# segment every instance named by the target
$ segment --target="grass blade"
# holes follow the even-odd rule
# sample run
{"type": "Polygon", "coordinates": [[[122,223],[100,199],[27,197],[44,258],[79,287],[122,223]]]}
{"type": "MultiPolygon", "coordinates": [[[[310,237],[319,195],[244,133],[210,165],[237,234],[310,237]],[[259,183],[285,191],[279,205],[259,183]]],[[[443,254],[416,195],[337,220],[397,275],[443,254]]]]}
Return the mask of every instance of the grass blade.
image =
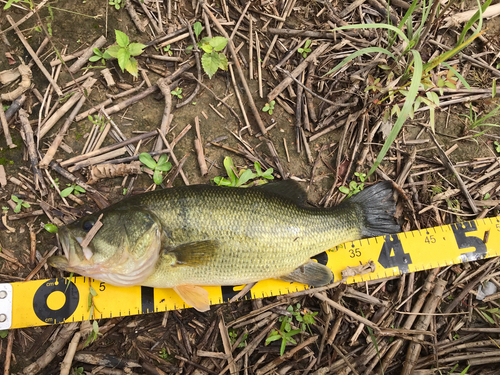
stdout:
{"type": "Polygon", "coordinates": [[[396,60],[395,56],[392,53],[386,49],[379,47],[369,47],[357,51],[343,60],[336,66],[324,75],[323,77],[330,74],[334,73],[345,65],[350,61],[359,56],[375,52],[382,53],[386,54],[396,60]]]}

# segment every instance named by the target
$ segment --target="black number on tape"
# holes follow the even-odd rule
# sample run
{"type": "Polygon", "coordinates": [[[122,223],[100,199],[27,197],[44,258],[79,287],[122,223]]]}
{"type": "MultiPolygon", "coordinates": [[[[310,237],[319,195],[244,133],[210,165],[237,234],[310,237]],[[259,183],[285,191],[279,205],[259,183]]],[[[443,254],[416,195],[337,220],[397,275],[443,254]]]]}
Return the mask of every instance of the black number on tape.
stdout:
{"type": "Polygon", "coordinates": [[[409,264],[412,264],[412,260],[410,254],[405,253],[400,240],[397,235],[390,236],[388,234],[385,238],[384,242],[378,261],[384,268],[389,268],[398,267],[401,273],[406,273],[410,270],[408,268],[409,264]]]}
{"type": "Polygon", "coordinates": [[[78,305],[79,299],[80,298],[78,289],[72,281],[62,278],[58,279],[52,279],[45,282],[39,287],[34,296],[33,301],[33,308],[36,315],[43,322],[50,324],[62,323],[74,313],[78,305]],[[47,303],[49,296],[55,292],[62,292],[65,296],[65,302],[62,307],[56,310],[50,308],[47,303]]]}
{"type": "Polygon", "coordinates": [[[477,231],[477,227],[475,222],[466,222],[461,224],[452,224],[451,226],[459,249],[474,248],[475,251],[464,253],[461,254],[461,257],[464,262],[469,261],[474,261],[479,259],[483,259],[487,255],[487,250],[486,246],[480,238],[473,236],[467,236],[466,233],[471,232],[477,231]]]}
{"type": "Polygon", "coordinates": [[[350,254],[350,258],[360,257],[361,255],[361,250],[360,252],[359,248],[354,248],[356,249],[351,249],[349,250],[350,254]]]}
{"type": "MultiPolygon", "coordinates": [[[[228,302],[242,290],[237,290],[233,289],[237,286],[221,286],[221,290],[222,294],[223,302],[228,302]]],[[[240,299],[245,300],[252,299],[251,291],[249,291],[240,299]]]]}

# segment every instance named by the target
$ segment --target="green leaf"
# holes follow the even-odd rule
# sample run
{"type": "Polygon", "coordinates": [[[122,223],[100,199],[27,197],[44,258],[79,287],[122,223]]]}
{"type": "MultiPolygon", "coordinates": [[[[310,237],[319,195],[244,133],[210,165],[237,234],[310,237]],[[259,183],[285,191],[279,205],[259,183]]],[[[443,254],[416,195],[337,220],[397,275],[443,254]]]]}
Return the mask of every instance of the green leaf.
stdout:
{"type": "Polygon", "coordinates": [[[257,174],[258,176],[262,176],[262,171],[260,163],[257,160],[255,163],[254,161],[254,166],[257,174]]]}
{"type": "Polygon", "coordinates": [[[128,47],[129,52],[131,56],[135,56],[140,55],[147,46],[143,44],[139,43],[131,43],[128,47]]]}
{"type": "MultiPolygon", "coordinates": [[[[0,330],[0,338],[6,338],[8,336],[9,330],[0,330]]],[[[6,9],[5,7],[4,9],[6,9]]]]}
{"type": "Polygon", "coordinates": [[[10,8],[14,2],[16,0],[8,0],[3,9],[6,10],[10,8]]]}
{"type": "Polygon", "coordinates": [[[86,191],[84,188],[78,185],[76,185],[75,188],[76,191],[83,193],[87,192],[86,191]]]}
{"type": "Polygon", "coordinates": [[[129,61],[131,56],[127,49],[123,48],[122,48],[118,51],[117,60],[118,58],[118,63],[123,73],[129,61]]]}
{"type": "Polygon", "coordinates": [[[203,44],[201,47],[202,50],[206,53],[212,53],[213,49],[213,47],[207,44],[203,44]]]}
{"type": "Polygon", "coordinates": [[[111,46],[106,50],[104,54],[104,58],[108,58],[106,56],[106,54],[114,58],[117,58],[118,56],[119,51],[122,49],[119,45],[115,45],[111,46]]]}
{"type": "Polygon", "coordinates": [[[95,55],[102,57],[103,53],[98,49],[100,48],[93,48],[93,51],[95,55]]]}
{"type": "Polygon", "coordinates": [[[165,163],[157,165],[156,170],[167,172],[171,169],[172,165],[170,162],[165,162],[165,163]]]}
{"type": "Polygon", "coordinates": [[[472,90],[470,86],[463,76],[460,74],[451,66],[447,63],[443,61],[442,64],[452,71],[455,75],[462,83],[468,90],[472,90]]]}
{"type": "Polygon", "coordinates": [[[27,208],[31,207],[29,203],[25,202],[22,202],[21,205],[26,208],[27,208]]]}
{"type": "Polygon", "coordinates": [[[349,194],[350,191],[348,190],[350,189],[344,186],[340,186],[342,187],[339,187],[339,191],[344,194],[349,194]]]}
{"type": "Polygon", "coordinates": [[[17,196],[13,195],[11,195],[11,200],[17,203],[19,202],[19,198],[17,196]]]}
{"type": "Polygon", "coordinates": [[[199,22],[195,22],[193,26],[194,33],[196,37],[197,39],[201,33],[202,29],[202,24],[199,22]]]}
{"type": "Polygon", "coordinates": [[[240,186],[244,184],[251,179],[252,179],[258,176],[257,175],[253,173],[250,169],[246,170],[241,174],[237,184],[237,186],[240,186]]]}
{"type": "Polygon", "coordinates": [[[228,41],[225,37],[217,36],[211,39],[209,43],[214,49],[214,50],[218,52],[225,48],[228,42],[228,41]]]}
{"type": "Polygon", "coordinates": [[[154,172],[153,179],[156,185],[160,185],[162,183],[163,179],[163,178],[162,174],[160,170],[156,169],[154,172]]]}
{"type": "Polygon", "coordinates": [[[307,49],[308,49],[312,42],[311,40],[307,40],[305,43],[305,44],[304,48],[307,49]]]}
{"type": "Polygon", "coordinates": [[[14,209],[14,211],[13,209],[14,213],[19,213],[21,210],[21,205],[19,202],[14,209]]]}
{"type": "Polygon", "coordinates": [[[92,56],[88,59],[90,60],[88,61],[95,62],[101,59],[101,57],[99,56],[94,56],[96,55],[92,56]]]}
{"type": "Polygon", "coordinates": [[[167,162],[168,156],[167,154],[162,154],[158,160],[157,165],[158,166],[159,166],[167,162]]]}
{"type": "Polygon", "coordinates": [[[138,77],[138,64],[136,59],[132,57],[130,57],[130,58],[126,64],[125,68],[129,73],[135,77],[138,77]]]}
{"type": "Polygon", "coordinates": [[[374,164],[370,170],[368,176],[372,174],[381,162],[399,133],[411,110],[414,102],[417,96],[423,71],[422,59],[419,52],[415,50],[411,50],[414,56],[414,67],[413,78],[406,98],[404,104],[398,117],[381,150],[374,164]]]}
{"type": "Polygon", "coordinates": [[[235,186],[237,181],[237,177],[234,172],[234,165],[232,159],[229,157],[225,157],[224,160],[224,166],[226,170],[226,172],[230,180],[232,186],[235,186]]]}
{"type": "Polygon", "coordinates": [[[224,53],[219,53],[220,62],[219,63],[218,67],[223,70],[227,70],[228,66],[228,62],[227,58],[224,53]]]}
{"type": "Polygon", "coordinates": [[[149,153],[141,153],[139,156],[139,160],[150,169],[153,170],[156,168],[157,164],[154,159],[153,159],[149,153]]]}
{"type": "Polygon", "coordinates": [[[272,342],[281,339],[281,337],[278,333],[278,332],[274,330],[271,334],[266,340],[266,345],[267,345],[272,342]]]}
{"type": "Polygon", "coordinates": [[[481,7],[481,4],[479,0],[477,1],[478,5],[478,10],[466,24],[463,29],[461,34],[458,40],[457,45],[458,46],[462,44],[468,31],[478,19],[480,19],[477,30],[475,34],[481,30],[482,24],[482,13],[488,8],[491,3],[491,0],[487,0],[481,7]]]}
{"type": "Polygon", "coordinates": [[[379,47],[367,47],[369,48],[365,48],[361,49],[350,55],[343,60],[336,66],[328,72],[327,73],[323,75],[323,77],[330,74],[334,73],[345,65],[350,61],[357,57],[362,55],[376,52],[377,53],[383,53],[389,56],[395,60],[396,60],[396,58],[391,52],[386,49],[379,47]]]}
{"type": "Polygon", "coordinates": [[[58,227],[55,225],[50,223],[46,223],[44,227],[49,233],[57,233],[58,231],[58,227]]]}
{"type": "Polygon", "coordinates": [[[97,292],[95,290],[91,285],[89,288],[89,290],[90,294],[94,297],[98,296],[97,295],[97,292]]]}
{"type": "Polygon", "coordinates": [[[205,53],[202,57],[202,65],[204,70],[209,77],[210,79],[217,72],[220,62],[220,58],[218,53],[214,52],[210,53],[205,53]]]}
{"type": "Polygon", "coordinates": [[[61,191],[60,195],[64,198],[68,196],[73,192],[74,188],[74,186],[71,186],[61,191]]]}
{"type": "Polygon", "coordinates": [[[127,47],[129,44],[129,37],[124,33],[118,30],[115,30],[116,40],[118,45],[122,47],[127,47]]]}

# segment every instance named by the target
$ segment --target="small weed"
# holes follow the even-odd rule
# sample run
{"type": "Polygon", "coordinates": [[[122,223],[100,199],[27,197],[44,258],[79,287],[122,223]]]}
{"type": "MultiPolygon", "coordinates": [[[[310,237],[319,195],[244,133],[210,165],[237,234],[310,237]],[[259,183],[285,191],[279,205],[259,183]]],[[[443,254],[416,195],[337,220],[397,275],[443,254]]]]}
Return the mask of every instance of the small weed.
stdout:
{"type": "Polygon", "coordinates": [[[167,161],[168,156],[166,154],[162,154],[157,162],[147,153],[140,153],[139,159],[143,164],[154,172],[153,177],[153,181],[158,185],[162,184],[163,178],[163,172],[168,172],[172,167],[171,163],[167,161]]]}
{"type": "Polygon", "coordinates": [[[14,212],[17,213],[18,213],[21,211],[22,207],[27,208],[31,207],[30,206],[30,204],[17,197],[16,195],[11,195],[11,199],[16,203],[16,207],[14,208],[14,212]]]}
{"type": "Polygon", "coordinates": [[[168,54],[170,56],[174,55],[172,54],[174,53],[170,50],[171,46],[170,44],[168,45],[167,46],[163,48],[164,52],[168,54]]]}
{"type": "Polygon", "coordinates": [[[128,188],[123,188],[123,190],[122,195],[126,195],[128,191],[128,188]]]}
{"type": "Polygon", "coordinates": [[[182,88],[178,87],[176,89],[171,91],[171,94],[175,96],[180,99],[184,98],[183,97],[181,94],[182,92],[182,88]]]}
{"type": "Polygon", "coordinates": [[[9,330],[0,330],[0,338],[6,338],[8,336],[9,330]]]}
{"type": "Polygon", "coordinates": [[[497,153],[500,153],[500,143],[498,141],[494,141],[495,149],[497,153]]]}
{"type": "Polygon", "coordinates": [[[275,178],[272,176],[273,170],[271,167],[264,172],[263,173],[259,162],[255,162],[254,165],[256,172],[257,173],[253,173],[250,169],[244,169],[238,174],[231,158],[227,156],[224,160],[224,166],[226,170],[229,180],[223,177],[216,177],[211,180],[218,186],[247,187],[255,185],[261,185],[267,183],[267,180],[271,180],[275,178]],[[255,180],[253,182],[247,183],[251,180],[255,180]]]}
{"type": "Polygon", "coordinates": [[[483,198],[483,200],[488,200],[490,198],[490,194],[488,193],[486,193],[483,198]]]}
{"type": "Polygon", "coordinates": [[[159,352],[159,354],[158,356],[162,359],[166,361],[171,361],[174,357],[167,352],[166,348],[162,348],[159,352]]]}
{"type": "MultiPolygon", "coordinates": [[[[230,328],[228,331],[230,341],[231,345],[234,345],[236,343],[238,336],[238,332],[236,329],[230,328]]],[[[246,346],[246,345],[245,341],[248,336],[248,333],[245,333],[244,336],[238,346],[238,348],[242,348],[246,346]]]]}
{"type": "MultiPolygon", "coordinates": [[[[202,57],[201,60],[202,65],[205,72],[211,79],[218,69],[227,70],[228,62],[226,55],[223,53],[218,53],[226,47],[228,41],[225,37],[217,36],[211,38],[205,37],[197,42],[197,46],[205,52],[202,57]]],[[[197,40],[202,30],[202,26],[200,22],[196,22],[193,26],[193,29],[197,40]]],[[[191,45],[186,48],[186,53],[191,53],[193,46],[191,45]]]]}
{"type": "Polygon", "coordinates": [[[94,55],[89,58],[89,61],[94,62],[101,60],[102,65],[105,65],[105,61],[106,59],[110,59],[112,57],[105,51],[106,52],[101,52],[98,47],[93,49],[94,55]]]}
{"type": "Polygon", "coordinates": [[[118,30],[115,30],[116,40],[117,44],[110,47],[106,50],[105,55],[106,53],[111,56],[118,59],[118,63],[122,71],[126,70],[135,77],[139,76],[138,75],[138,65],[137,60],[132,56],[136,56],[140,55],[147,46],[143,44],[139,43],[130,43],[129,37],[124,33],[118,30]]]}
{"type": "Polygon", "coordinates": [[[109,6],[110,5],[114,6],[116,10],[119,10],[121,8],[122,4],[122,0],[110,0],[109,2],[109,6]]]}
{"type": "Polygon", "coordinates": [[[266,103],[262,110],[263,112],[267,112],[271,115],[273,114],[275,102],[274,100],[273,100],[268,103],[266,103]]]}
{"type": "Polygon", "coordinates": [[[495,123],[490,123],[486,122],[492,117],[497,115],[500,109],[500,105],[498,106],[490,112],[480,118],[478,114],[473,108],[472,104],[469,104],[469,115],[458,115],[464,117],[468,120],[468,125],[470,129],[473,129],[480,126],[487,126],[487,128],[474,136],[477,137],[485,133],[489,128],[494,127],[498,127],[499,125],[495,123]]]}
{"type": "Polygon", "coordinates": [[[85,374],[84,369],[83,367],[77,367],[73,368],[73,374],[76,375],[83,375],[85,374]]]}
{"type": "Polygon", "coordinates": [[[5,5],[3,9],[5,10],[9,9],[12,5],[14,2],[15,4],[22,3],[28,5],[29,9],[33,9],[33,4],[31,0],[8,0],[5,5]]]}
{"type": "Polygon", "coordinates": [[[297,52],[300,54],[302,54],[303,58],[307,58],[308,53],[312,52],[311,51],[311,49],[309,48],[311,44],[311,40],[307,40],[305,43],[304,48],[298,48],[297,52]]]}
{"type": "Polygon", "coordinates": [[[346,199],[347,198],[351,197],[351,196],[356,194],[363,190],[364,186],[364,182],[366,181],[366,177],[367,177],[365,173],[360,173],[356,172],[355,175],[359,178],[360,182],[359,184],[354,180],[351,181],[348,188],[344,186],[339,187],[339,191],[342,193],[347,195],[346,199]]]}
{"type": "Polygon", "coordinates": [[[58,188],[59,186],[59,178],[56,178],[53,180],[54,182],[55,183],[50,185],[52,186],[50,187],[54,187],[54,185],[55,184],[58,188]]]}
{"type": "Polygon", "coordinates": [[[101,132],[103,131],[105,126],[108,124],[109,120],[104,118],[99,115],[94,115],[93,117],[90,115],[88,115],[88,119],[95,125],[99,126],[101,132]]]}
{"type": "Polygon", "coordinates": [[[292,314],[295,318],[300,324],[302,331],[306,331],[306,327],[312,336],[312,332],[310,328],[310,325],[315,323],[315,319],[313,318],[319,313],[317,312],[313,312],[306,310],[304,310],[303,316],[301,310],[300,311],[301,306],[298,302],[294,309],[292,305],[287,308],[287,311],[291,312],[292,314]]]}
{"type": "Polygon", "coordinates": [[[60,195],[64,198],[68,196],[73,193],[74,195],[78,195],[81,193],[85,193],[86,191],[85,189],[80,186],[76,184],[67,184],[68,187],[61,191],[60,195]]]}

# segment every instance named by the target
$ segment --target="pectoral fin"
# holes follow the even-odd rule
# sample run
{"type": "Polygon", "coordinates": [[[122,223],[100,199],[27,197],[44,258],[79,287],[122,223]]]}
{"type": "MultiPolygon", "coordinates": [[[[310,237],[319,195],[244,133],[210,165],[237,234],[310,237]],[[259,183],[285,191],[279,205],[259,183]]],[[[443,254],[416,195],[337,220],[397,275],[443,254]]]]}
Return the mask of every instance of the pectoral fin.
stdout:
{"type": "Polygon", "coordinates": [[[334,277],[332,271],[327,267],[311,260],[309,262],[299,267],[287,275],[280,277],[281,280],[291,282],[296,282],[316,287],[321,286],[328,284],[332,281],[334,277]]]}
{"type": "Polygon", "coordinates": [[[201,312],[209,311],[210,307],[208,295],[210,294],[206,290],[198,286],[190,285],[181,285],[174,287],[174,291],[188,304],[192,306],[197,310],[201,312]]]}
{"type": "Polygon", "coordinates": [[[190,266],[195,266],[204,265],[210,262],[216,256],[219,249],[219,242],[214,240],[206,240],[204,241],[199,241],[187,243],[174,247],[168,247],[163,250],[163,257],[172,258],[172,265],[175,266],[183,265],[190,266]]]}

